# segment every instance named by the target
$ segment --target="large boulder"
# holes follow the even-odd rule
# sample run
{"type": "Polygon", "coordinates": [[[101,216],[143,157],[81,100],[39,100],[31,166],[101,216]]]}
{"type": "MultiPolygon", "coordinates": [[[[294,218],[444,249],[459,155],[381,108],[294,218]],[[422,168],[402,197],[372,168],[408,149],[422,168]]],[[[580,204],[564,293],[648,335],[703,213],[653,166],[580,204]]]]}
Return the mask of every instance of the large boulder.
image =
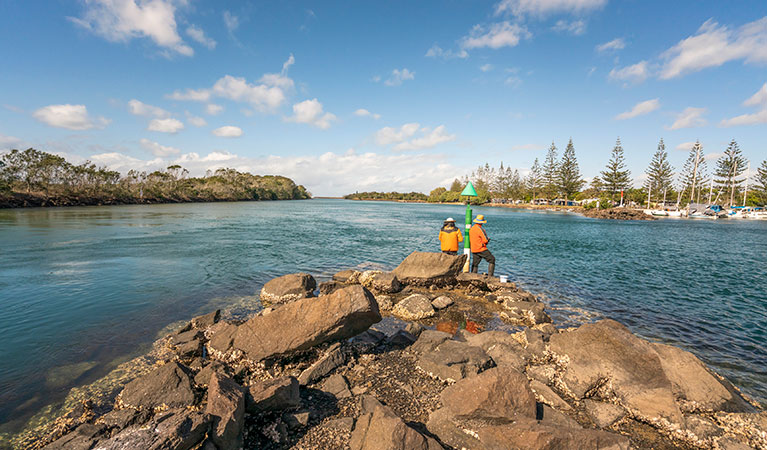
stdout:
{"type": "Polygon", "coordinates": [[[308,297],[312,297],[313,293],[317,286],[315,279],[310,275],[305,273],[296,273],[282,276],[271,280],[264,285],[260,293],[260,299],[264,302],[271,304],[276,304],[285,303],[308,297]]]}
{"type": "Polygon", "coordinates": [[[390,272],[374,271],[374,270],[362,272],[359,278],[359,283],[373,292],[379,294],[391,294],[396,293],[402,290],[402,286],[397,277],[390,272]]]}
{"type": "Polygon", "coordinates": [[[120,401],[123,405],[138,409],[151,409],[161,407],[173,408],[191,406],[195,400],[195,396],[192,386],[192,382],[187,368],[175,362],[170,362],[128,383],[120,394],[120,401]]]}
{"type": "Polygon", "coordinates": [[[219,450],[236,450],[242,446],[242,433],[244,426],[245,402],[245,394],[243,388],[232,379],[214,372],[209,382],[207,407],[205,411],[212,418],[212,428],[209,437],[219,450]]]}
{"type": "Polygon", "coordinates": [[[492,368],[472,378],[462,380],[447,388],[441,394],[442,403],[455,419],[466,420],[479,420],[487,422],[507,423],[524,417],[534,419],[536,415],[536,402],[535,397],[528,386],[528,380],[521,372],[508,368],[492,368]]]}
{"type": "Polygon", "coordinates": [[[544,312],[545,305],[539,302],[513,301],[503,300],[503,306],[507,309],[506,316],[509,321],[520,323],[529,326],[533,326],[537,324],[552,322],[552,319],[544,312]]]}
{"type": "Polygon", "coordinates": [[[350,449],[355,450],[440,450],[444,448],[434,439],[423,435],[403,422],[391,409],[373,400],[371,406],[367,408],[373,412],[365,412],[358,418],[350,440],[350,449]]]}
{"type": "Polygon", "coordinates": [[[682,404],[683,408],[688,411],[704,411],[751,412],[755,409],[735,390],[729,382],[721,380],[711,373],[707,367],[696,357],[691,353],[669,345],[661,344],[653,344],[654,348],[660,357],[661,364],[672,385],[673,391],[682,404]]]}
{"type": "Polygon", "coordinates": [[[419,285],[424,286],[454,284],[456,276],[461,272],[466,259],[466,255],[462,255],[454,256],[441,253],[418,252],[416,251],[407,256],[393,272],[399,281],[407,285],[419,285]]]}
{"type": "Polygon", "coordinates": [[[479,347],[475,347],[463,342],[452,340],[446,340],[430,351],[424,352],[417,361],[417,367],[434,377],[447,382],[452,382],[475,375],[492,366],[494,361],[479,347]]]}
{"type": "Polygon", "coordinates": [[[298,300],[284,305],[266,315],[256,316],[239,326],[232,336],[230,346],[224,349],[216,346],[229,344],[230,339],[225,336],[220,340],[215,334],[209,345],[218,353],[241,352],[248,359],[256,361],[277,355],[299,350],[305,350],[324,342],[339,340],[355,336],[381,320],[377,304],[372,294],[362,286],[354,285],[337,291],[329,295],[316,298],[298,300]]]}
{"type": "Polygon", "coordinates": [[[665,373],[659,357],[652,344],[635,336],[624,326],[614,320],[603,320],[596,323],[583,325],[574,331],[552,335],[550,339],[550,351],[567,361],[563,381],[576,399],[583,399],[588,392],[604,388],[610,391],[607,395],[614,395],[619,402],[630,411],[646,420],[664,419],[674,424],[683,424],[683,418],[672,393],[672,385],[665,373]]]}
{"type": "Polygon", "coordinates": [[[253,413],[258,413],[266,411],[278,411],[297,407],[301,404],[299,384],[296,378],[285,376],[257,382],[249,386],[248,390],[247,405],[247,410],[253,413]]]}
{"type": "Polygon", "coordinates": [[[99,442],[97,448],[101,450],[120,450],[129,449],[162,450],[170,449],[179,450],[186,450],[198,446],[204,439],[210,428],[210,417],[206,414],[185,409],[175,409],[158,414],[148,425],[133,426],[123,430],[108,440],[99,442]]]}
{"type": "Polygon", "coordinates": [[[510,425],[501,425],[484,427],[477,430],[477,436],[480,443],[476,448],[480,448],[484,450],[506,450],[511,448],[521,450],[578,450],[585,449],[618,450],[628,450],[631,446],[628,438],[620,435],[598,430],[575,428],[543,424],[529,419],[520,421],[510,425]]]}
{"type": "Polygon", "coordinates": [[[429,298],[422,294],[412,294],[396,304],[392,310],[392,314],[403,320],[409,321],[413,321],[431,317],[435,314],[435,310],[429,298]]]}

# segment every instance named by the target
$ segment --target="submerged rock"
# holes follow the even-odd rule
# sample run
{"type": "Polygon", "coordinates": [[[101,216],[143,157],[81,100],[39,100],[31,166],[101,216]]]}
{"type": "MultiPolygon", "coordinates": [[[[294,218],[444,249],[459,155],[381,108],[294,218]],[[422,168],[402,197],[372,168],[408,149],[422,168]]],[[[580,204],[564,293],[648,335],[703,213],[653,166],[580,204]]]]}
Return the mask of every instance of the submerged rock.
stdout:
{"type": "Polygon", "coordinates": [[[315,280],[311,275],[304,273],[296,273],[282,276],[271,280],[264,285],[260,293],[260,299],[265,302],[273,304],[285,303],[308,297],[312,297],[313,293],[317,286],[315,280]]]}

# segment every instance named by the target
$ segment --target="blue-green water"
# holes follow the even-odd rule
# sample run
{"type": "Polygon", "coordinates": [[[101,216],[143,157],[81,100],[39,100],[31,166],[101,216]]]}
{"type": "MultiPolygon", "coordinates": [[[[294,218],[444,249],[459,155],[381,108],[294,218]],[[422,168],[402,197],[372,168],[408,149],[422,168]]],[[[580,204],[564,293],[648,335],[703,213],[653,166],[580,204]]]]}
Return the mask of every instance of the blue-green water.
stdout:
{"type": "MultiPolygon", "coordinates": [[[[103,374],[109,361],[133,353],[156,338],[162,327],[227,304],[236,314],[259,308],[256,295],[263,283],[276,275],[306,270],[322,279],[341,269],[357,266],[393,268],[412,250],[438,251],[437,233],[445,216],[463,217],[463,207],[457,206],[330,200],[0,210],[0,424],[26,416],[47,402],[61,397],[73,383],[85,383],[103,374]],[[77,379],[50,382],[52,368],[88,361],[97,364],[77,379]]],[[[767,223],[756,221],[681,221],[631,222],[595,220],[572,214],[488,208],[474,208],[489,218],[486,226],[498,264],[497,273],[506,274],[533,292],[545,294],[556,321],[573,324],[603,317],[615,318],[643,337],[676,344],[691,351],[762,403],[767,397],[767,223]]]]}

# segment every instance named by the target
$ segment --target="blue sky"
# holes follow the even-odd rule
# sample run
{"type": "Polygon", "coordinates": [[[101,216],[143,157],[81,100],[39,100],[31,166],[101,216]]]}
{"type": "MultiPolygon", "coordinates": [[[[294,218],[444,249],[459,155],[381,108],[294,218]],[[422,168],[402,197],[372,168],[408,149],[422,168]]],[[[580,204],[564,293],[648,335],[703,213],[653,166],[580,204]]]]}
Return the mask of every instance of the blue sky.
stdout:
{"type": "Polygon", "coordinates": [[[522,0],[415,2],[262,2],[179,0],[0,1],[0,151],[30,146],[81,161],[88,159],[124,172],[130,169],[151,170],[178,163],[197,175],[222,166],[264,174],[284,174],[303,184],[316,195],[340,195],[358,190],[429,190],[486,163],[511,166],[525,173],[536,157],[542,160],[552,140],[561,151],[572,136],[584,178],[591,178],[604,168],[617,136],[621,138],[629,167],[638,185],[661,136],[677,169],[681,168],[691,143],[699,138],[711,165],[733,137],[756,168],[767,156],[767,1],[522,0]]]}

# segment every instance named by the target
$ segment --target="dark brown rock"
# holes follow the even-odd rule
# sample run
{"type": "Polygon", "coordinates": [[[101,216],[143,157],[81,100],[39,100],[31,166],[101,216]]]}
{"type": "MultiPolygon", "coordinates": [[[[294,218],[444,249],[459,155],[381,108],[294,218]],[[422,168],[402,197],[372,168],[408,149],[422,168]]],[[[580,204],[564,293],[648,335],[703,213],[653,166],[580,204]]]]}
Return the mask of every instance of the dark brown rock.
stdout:
{"type": "Polygon", "coordinates": [[[264,285],[260,293],[260,299],[264,302],[272,304],[277,304],[290,302],[304,298],[312,297],[313,293],[317,286],[315,280],[310,274],[302,273],[295,273],[282,276],[271,280],[264,285]]]}
{"type": "Polygon", "coordinates": [[[339,272],[333,275],[332,280],[335,281],[347,284],[359,284],[359,277],[361,272],[352,269],[348,269],[339,272]]]}
{"type": "Polygon", "coordinates": [[[207,386],[210,381],[213,374],[218,373],[225,375],[226,366],[217,361],[212,361],[204,367],[195,375],[194,380],[195,384],[199,386],[207,386]]]}
{"type": "Polygon", "coordinates": [[[158,414],[147,426],[134,426],[125,429],[107,441],[99,442],[98,448],[105,450],[142,449],[147,450],[187,450],[201,443],[204,439],[210,427],[210,419],[208,415],[184,409],[176,409],[158,414]]]}
{"type": "Polygon", "coordinates": [[[442,403],[452,416],[461,420],[481,420],[489,423],[494,422],[506,423],[524,417],[534,419],[536,415],[536,403],[535,398],[528,386],[528,379],[518,371],[507,368],[492,368],[474,377],[462,380],[447,388],[441,394],[442,403]]]}
{"type": "Polygon", "coordinates": [[[258,382],[250,385],[248,389],[247,406],[248,411],[255,413],[267,411],[279,411],[300,406],[301,401],[300,396],[298,380],[293,377],[282,377],[258,382]]]}
{"type": "Polygon", "coordinates": [[[456,281],[458,285],[464,288],[470,287],[480,291],[489,291],[488,285],[488,281],[490,278],[483,274],[474,273],[468,272],[461,272],[456,277],[456,281]]]}
{"type": "Polygon", "coordinates": [[[417,252],[412,252],[392,273],[398,278],[401,283],[408,285],[419,285],[424,286],[453,284],[457,275],[461,272],[465,261],[466,255],[453,256],[441,253],[417,252]]]}
{"type": "MultiPolygon", "coordinates": [[[[224,351],[220,348],[215,348],[220,352],[239,350],[249,359],[258,361],[269,357],[298,350],[304,350],[325,342],[339,340],[355,336],[381,320],[377,304],[371,293],[361,286],[355,285],[337,291],[330,295],[316,298],[298,300],[284,305],[267,315],[253,317],[235,331],[232,346],[224,351]]],[[[214,348],[219,344],[215,335],[209,344],[214,348]]]]}
{"type": "Polygon", "coordinates": [[[437,348],[438,346],[452,337],[449,333],[433,330],[425,330],[420,333],[417,341],[411,346],[411,351],[422,354],[430,352],[437,348]]]}
{"type": "Polygon", "coordinates": [[[79,426],[74,430],[42,448],[46,450],[89,450],[98,442],[100,437],[106,432],[107,426],[103,424],[94,424],[86,423],[79,426]]]}
{"type": "Polygon", "coordinates": [[[207,406],[205,412],[213,419],[209,437],[219,450],[234,450],[242,446],[242,433],[244,425],[245,401],[244,389],[232,379],[214,372],[209,382],[207,406]]]}
{"type": "Polygon", "coordinates": [[[734,389],[730,383],[717,377],[696,357],[691,353],[669,345],[659,344],[652,344],[659,356],[661,364],[666,375],[671,382],[674,395],[681,400],[685,410],[692,411],[704,411],[753,412],[754,408],[734,389]]]}
{"type": "Polygon", "coordinates": [[[206,329],[211,326],[219,322],[220,318],[220,308],[210,313],[196,317],[191,320],[191,327],[199,329],[206,329]]]}
{"type": "Polygon", "coordinates": [[[551,336],[550,341],[550,351],[561,356],[568,355],[569,361],[562,380],[576,398],[584,398],[586,393],[609,383],[613,395],[617,396],[621,403],[648,419],[663,418],[680,425],[683,419],[681,413],[674,400],[671,383],[666,376],[657,353],[650,343],[634,336],[626,327],[612,320],[603,320],[596,323],[583,325],[576,330],[551,336]]]}
{"type": "Polygon", "coordinates": [[[136,379],[127,384],[120,395],[120,399],[123,404],[134,408],[154,408],[165,406],[172,408],[190,406],[195,402],[195,396],[187,368],[175,362],[170,362],[136,379]]]}
{"type": "Polygon", "coordinates": [[[328,282],[323,282],[319,284],[319,295],[327,295],[331,294],[336,291],[345,287],[346,287],[346,284],[340,282],[334,281],[326,281],[328,282]]]}
{"type": "Polygon", "coordinates": [[[483,427],[476,430],[481,446],[476,447],[486,450],[505,450],[509,449],[530,450],[571,450],[594,449],[626,450],[630,448],[628,438],[620,435],[598,430],[591,430],[541,424],[533,420],[523,420],[513,424],[483,427]]]}
{"type": "Polygon", "coordinates": [[[475,375],[492,366],[493,360],[479,347],[470,346],[466,343],[453,340],[446,340],[431,351],[423,353],[417,361],[417,367],[434,377],[444,381],[452,382],[475,375]]]}
{"type": "Polygon", "coordinates": [[[350,446],[351,450],[439,450],[444,448],[433,439],[425,436],[407,425],[389,408],[378,404],[372,413],[363,414],[358,419],[351,437],[350,446]]]}
{"type": "Polygon", "coordinates": [[[329,377],[322,385],[322,390],[334,396],[338,399],[348,398],[352,395],[349,389],[349,385],[345,377],[339,374],[336,374],[329,377]]]}
{"type": "Polygon", "coordinates": [[[304,386],[310,384],[324,377],[338,367],[346,363],[347,356],[339,344],[336,343],[330,346],[325,353],[315,362],[301,373],[298,379],[299,385],[304,386]]]}

